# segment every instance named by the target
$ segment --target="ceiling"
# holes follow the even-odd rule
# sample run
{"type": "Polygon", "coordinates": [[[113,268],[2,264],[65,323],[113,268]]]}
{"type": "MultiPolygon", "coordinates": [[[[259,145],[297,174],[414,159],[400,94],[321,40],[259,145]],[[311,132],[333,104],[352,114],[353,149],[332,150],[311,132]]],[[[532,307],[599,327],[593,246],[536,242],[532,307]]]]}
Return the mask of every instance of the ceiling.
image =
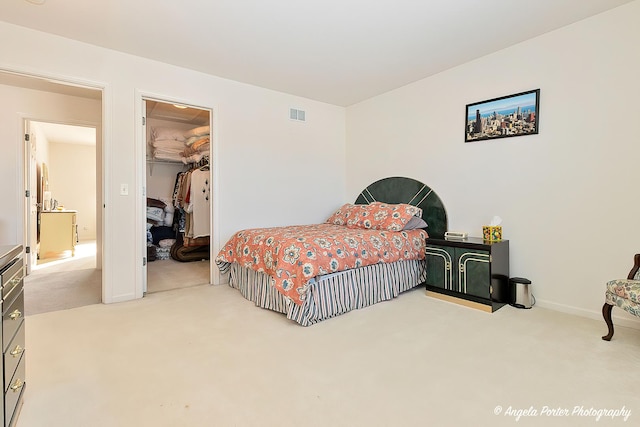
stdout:
{"type": "Polygon", "coordinates": [[[90,127],[78,126],[54,123],[31,121],[30,124],[32,131],[38,131],[43,134],[49,143],[79,144],[80,145],[96,145],[96,127],[90,127]]]}
{"type": "Polygon", "coordinates": [[[0,72],[0,84],[41,91],[57,93],[71,96],[87,98],[97,100],[102,99],[102,91],[100,90],[81,87],[69,84],[65,84],[42,78],[35,78],[8,72],[0,72]]]}
{"type": "Polygon", "coordinates": [[[146,117],[163,120],[169,120],[173,122],[179,122],[197,126],[208,125],[210,118],[210,111],[184,106],[150,100],[146,100],[146,117]]]}
{"type": "Polygon", "coordinates": [[[341,106],[347,106],[435,74],[439,72],[626,3],[632,0],[545,0],[525,1],[503,0],[327,0],[320,1],[266,0],[184,0],[176,1],[120,0],[98,1],[74,0],[45,0],[41,6],[25,0],[3,0],[0,20],[92,44],[234,80],[341,106]]]}

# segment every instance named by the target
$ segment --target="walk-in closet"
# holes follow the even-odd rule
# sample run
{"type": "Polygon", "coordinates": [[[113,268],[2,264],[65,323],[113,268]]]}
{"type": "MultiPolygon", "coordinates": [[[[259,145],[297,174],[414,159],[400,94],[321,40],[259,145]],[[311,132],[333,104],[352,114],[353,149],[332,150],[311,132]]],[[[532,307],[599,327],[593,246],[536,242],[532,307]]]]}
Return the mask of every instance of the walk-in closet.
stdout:
{"type": "Polygon", "coordinates": [[[188,106],[145,99],[146,184],[146,293],[161,291],[210,283],[211,195],[211,111],[188,106]]]}

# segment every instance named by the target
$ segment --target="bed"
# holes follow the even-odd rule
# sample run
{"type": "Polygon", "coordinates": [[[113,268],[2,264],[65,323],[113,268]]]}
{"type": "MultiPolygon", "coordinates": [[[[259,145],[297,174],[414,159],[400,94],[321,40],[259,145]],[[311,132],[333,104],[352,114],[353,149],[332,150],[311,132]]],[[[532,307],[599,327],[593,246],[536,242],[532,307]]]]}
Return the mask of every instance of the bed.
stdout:
{"type": "Polygon", "coordinates": [[[429,236],[442,238],[447,228],[447,215],[441,200],[433,190],[421,182],[406,177],[390,177],[375,182],[364,189],[353,204],[345,204],[332,214],[324,223],[298,226],[251,229],[242,230],[234,234],[219,252],[215,261],[221,272],[229,275],[229,286],[238,289],[243,297],[254,302],[257,306],[282,313],[303,327],[390,299],[423,283],[426,278],[426,264],[424,260],[425,239],[429,236]]]}

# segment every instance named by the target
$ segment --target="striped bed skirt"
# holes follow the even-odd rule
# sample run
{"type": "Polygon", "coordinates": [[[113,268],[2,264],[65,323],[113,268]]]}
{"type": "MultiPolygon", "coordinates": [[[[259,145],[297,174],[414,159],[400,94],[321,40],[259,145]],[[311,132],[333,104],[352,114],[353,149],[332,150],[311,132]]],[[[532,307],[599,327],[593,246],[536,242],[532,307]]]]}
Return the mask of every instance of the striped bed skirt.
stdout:
{"type": "Polygon", "coordinates": [[[271,279],[267,274],[243,267],[235,263],[230,265],[229,286],[238,289],[243,296],[260,307],[286,314],[287,317],[303,326],[308,326],[329,318],[395,298],[401,293],[426,282],[426,264],[424,260],[412,260],[377,264],[319,277],[309,283],[305,302],[301,305],[297,305],[276,290],[271,284],[271,279]]]}

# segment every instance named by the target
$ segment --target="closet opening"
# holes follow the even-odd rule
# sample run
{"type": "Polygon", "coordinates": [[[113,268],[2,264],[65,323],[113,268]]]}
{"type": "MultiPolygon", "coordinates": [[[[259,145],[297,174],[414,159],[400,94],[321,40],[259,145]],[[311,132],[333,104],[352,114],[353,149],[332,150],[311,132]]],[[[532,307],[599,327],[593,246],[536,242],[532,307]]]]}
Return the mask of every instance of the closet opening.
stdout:
{"type": "Polygon", "coordinates": [[[211,165],[213,160],[211,154],[212,110],[143,97],[143,104],[146,163],[144,202],[145,210],[144,262],[143,289],[144,294],[211,283],[211,271],[212,199],[213,193],[211,165]]]}

